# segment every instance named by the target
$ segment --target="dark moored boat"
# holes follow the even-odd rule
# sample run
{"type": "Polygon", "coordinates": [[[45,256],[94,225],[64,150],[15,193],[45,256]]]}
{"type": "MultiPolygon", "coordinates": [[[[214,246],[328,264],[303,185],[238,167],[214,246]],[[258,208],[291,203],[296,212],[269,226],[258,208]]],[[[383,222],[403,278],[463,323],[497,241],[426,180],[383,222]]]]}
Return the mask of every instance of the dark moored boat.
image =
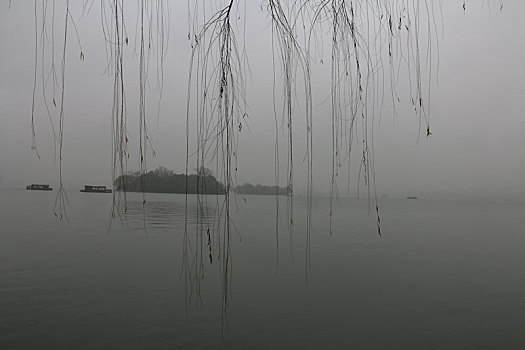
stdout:
{"type": "Polygon", "coordinates": [[[82,188],[80,191],[80,192],[84,192],[101,193],[110,193],[113,191],[110,189],[106,188],[106,186],[99,186],[85,185],[83,190],[82,188]]]}
{"type": "Polygon", "coordinates": [[[53,189],[49,186],[51,185],[37,184],[33,184],[26,186],[26,190],[35,190],[48,191],[52,191],[53,189]]]}

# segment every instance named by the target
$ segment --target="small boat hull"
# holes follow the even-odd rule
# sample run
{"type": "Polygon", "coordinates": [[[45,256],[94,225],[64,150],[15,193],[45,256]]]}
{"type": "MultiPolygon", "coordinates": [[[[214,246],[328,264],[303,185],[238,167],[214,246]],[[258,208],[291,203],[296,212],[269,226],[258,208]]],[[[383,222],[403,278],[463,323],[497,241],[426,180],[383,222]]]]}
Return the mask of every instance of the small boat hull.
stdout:
{"type": "Polygon", "coordinates": [[[93,193],[112,193],[112,189],[105,188],[107,187],[105,186],[97,186],[85,185],[83,190],[82,188],[80,191],[80,192],[93,193]]]}
{"type": "Polygon", "coordinates": [[[54,189],[49,186],[51,185],[36,184],[32,184],[27,186],[26,185],[26,190],[30,190],[45,191],[51,191],[54,189]]]}

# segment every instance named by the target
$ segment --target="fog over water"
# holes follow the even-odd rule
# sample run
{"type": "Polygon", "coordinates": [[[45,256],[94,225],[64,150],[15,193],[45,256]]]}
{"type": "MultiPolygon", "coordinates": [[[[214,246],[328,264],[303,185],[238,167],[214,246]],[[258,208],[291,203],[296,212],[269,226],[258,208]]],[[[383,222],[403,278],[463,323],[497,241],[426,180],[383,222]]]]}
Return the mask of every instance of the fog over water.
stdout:
{"type": "MultiPolygon", "coordinates": [[[[495,193],[519,195],[525,192],[525,68],[525,47],[523,43],[525,2],[504,0],[500,11],[500,1],[469,2],[465,12],[458,2],[443,2],[437,21],[439,50],[433,53],[434,74],[431,98],[431,137],[427,139],[407,101],[406,82],[400,81],[398,89],[401,100],[395,118],[387,97],[381,116],[375,116],[374,149],[378,194],[425,192],[461,193],[495,193]]],[[[58,168],[55,162],[52,132],[42,99],[41,86],[37,86],[35,121],[39,160],[31,150],[31,103],[33,86],[35,38],[33,16],[33,3],[4,1],[0,2],[0,180],[1,187],[20,187],[30,183],[58,184],[58,168]]],[[[107,60],[97,3],[89,14],[82,16],[81,4],[71,4],[85,60],[78,60],[78,41],[72,31],[69,40],[66,83],[64,154],[64,185],[76,189],[85,184],[111,184],[111,124],[112,80],[105,72],[107,60]]],[[[268,184],[274,184],[274,133],[272,48],[270,21],[258,2],[249,2],[246,11],[246,48],[251,72],[247,77],[248,122],[239,137],[238,170],[235,181],[268,184]]],[[[185,127],[188,67],[190,54],[186,2],[172,2],[171,6],[169,44],[164,73],[164,93],[158,118],[156,111],[158,93],[152,81],[148,95],[149,128],[157,156],[147,158],[149,170],[161,165],[183,174],[185,161],[185,127]]],[[[314,143],[314,194],[325,195],[329,192],[331,168],[329,87],[330,83],[330,51],[327,44],[313,69],[314,143]]],[[[138,92],[135,44],[135,9],[130,4],[128,30],[131,43],[124,53],[127,65],[127,103],[131,144],[130,169],[137,170],[137,104],[138,92]]],[[[295,137],[295,188],[300,193],[306,190],[305,136],[301,102],[298,101],[295,137]]],[[[348,182],[352,196],[357,192],[356,170],[352,170],[352,177],[347,181],[346,170],[340,177],[340,192],[346,195],[348,182]]],[[[63,21],[59,18],[56,31],[60,32],[63,21]]],[[[281,186],[286,183],[282,170],[281,186]]],[[[284,128],[281,132],[284,153],[284,128]]]]}
{"type": "MultiPolygon", "coordinates": [[[[330,24],[316,31],[311,70],[313,123],[307,123],[303,73],[297,64],[294,97],[294,196],[236,194],[217,194],[146,193],[121,193],[80,193],[82,185],[113,185],[112,131],[114,82],[109,63],[113,52],[105,44],[102,6],[125,4],[126,46],[122,43],[130,171],[140,170],[140,99],[137,6],[169,3],[169,38],[163,73],[163,94],[160,103],[158,59],[148,53],[146,94],[147,128],[156,156],[148,143],[146,170],[161,166],[182,174],[186,171],[187,113],[188,90],[192,91],[189,118],[189,172],[198,167],[197,128],[207,123],[209,153],[205,165],[222,181],[226,178],[209,154],[218,153],[217,162],[229,165],[215,140],[224,136],[217,130],[233,130],[236,147],[231,166],[233,185],[245,183],[275,185],[277,152],[280,187],[287,185],[287,121],[284,115],[281,70],[279,55],[265,1],[240,1],[231,20],[240,48],[245,51],[246,107],[240,127],[221,129],[200,114],[196,91],[204,97],[202,79],[188,80],[193,29],[189,23],[189,4],[213,8],[229,1],[0,1],[0,349],[87,348],[227,349],[316,349],[447,348],[525,349],[525,280],[523,276],[525,236],[525,48],[523,44],[525,0],[446,1],[377,1],[378,6],[432,6],[431,21],[421,17],[420,56],[421,72],[421,95],[415,94],[415,68],[402,62],[390,71],[387,40],[362,32],[375,65],[362,70],[374,73],[361,96],[348,80],[339,93],[359,102],[351,156],[341,155],[337,188],[342,197],[329,199],[334,162],[332,103],[341,108],[348,100],[334,98],[330,24]],[[54,49],[57,79],[60,75],[65,3],[71,6],[66,55],[62,176],[68,200],[59,189],[59,168],[53,132],[58,130],[61,88],[49,73],[50,51],[54,49]],[[306,195],[309,177],[307,136],[310,125],[313,133],[313,197],[306,195]],[[57,16],[42,34],[42,6],[55,4],[57,16]],[[27,191],[26,184],[50,184],[55,191],[27,191]],[[31,114],[34,95],[35,141],[40,157],[32,149],[31,114]],[[366,187],[361,164],[366,165],[374,185],[366,187]],[[416,105],[425,105],[425,119],[413,111],[416,105]],[[371,154],[361,151],[366,138],[371,154]],[[276,123],[280,151],[275,151],[276,123]],[[389,89],[392,76],[397,84],[394,92],[389,89]],[[422,96],[425,102],[409,102],[422,96]]],[[[201,178],[191,188],[183,177],[168,177],[173,187],[189,189],[202,185],[201,178]]],[[[208,111],[220,94],[212,90],[208,111]]],[[[350,136],[347,130],[338,134],[345,143],[350,136]]],[[[210,90],[224,86],[214,81],[210,90]]],[[[281,0],[285,6],[298,2],[281,0]]],[[[376,2],[363,0],[350,5],[376,2]]]]}

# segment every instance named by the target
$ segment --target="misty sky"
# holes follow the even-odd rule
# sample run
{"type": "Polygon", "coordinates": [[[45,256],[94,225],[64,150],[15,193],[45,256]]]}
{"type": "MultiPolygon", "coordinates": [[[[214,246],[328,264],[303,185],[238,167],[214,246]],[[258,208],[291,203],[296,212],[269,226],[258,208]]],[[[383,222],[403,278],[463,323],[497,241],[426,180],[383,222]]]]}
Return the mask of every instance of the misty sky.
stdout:
{"type": "MultiPolygon", "coordinates": [[[[525,1],[505,0],[502,12],[498,1],[469,2],[465,13],[459,1],[443,1],[443,31],[439,26],[439,69],[432,86],[431,121],[432,137],[426,138],[403,93],[403,83],[398,88],[405,99],[398,107],[395,119],[390,108],[385,106],[382,116],[375,121],[374,146],[378,194],[428,191],[525,194],[525,20],[525,1]]],[[[32,2],[14,1],[0,0],[0,187],[22,187],[31,183],[48,183],[54,186],[58,183],[58,166],[55,162],[52,131],[42,98],[41,79],[37,85],[35,122],[37,144],[41,159],[30,148],[32,143],[30,121],[33,86],[35,38],[32,2]]],[[[111,109],[113,81],[105,72],[107,60],[97,1],[89,15],[81,16],[81,8],[72,8],[85,60],[79,61],[79,45],[75,34],[70,34],[66,78],[64,158],[64,182],[66,187],[78,189],[85,184],[111,185],[111,109]]],[[[274,184],[274,143],[273,80],[271,31],[267,14],[261,11],[258,0],[247,7],[246,47],[251,71],[247,78],[248,123],[240,135],[237,182],[274,184]]],[[[148,95],[148,123],[157,156],[148,158],[148,169],[161,165],[183,174],[185,167],[185,126],[189,51],[186,0],[171,3],[169,45],[164,75],[164,93],[158,118],[156,108],[158,92],[153,81],[148,95]]],[[[325,59],[314,66],[314,193],[325,194],[329,192],[331,164],[329,108],[330,61],[329,48],[319,55],[325,59]]],[[[129,30],[131,43],[126,49],[129,129],[131,136],[136,138],[138,88],[134,47],[134,2],[130,2],[129,30]]],[[[301,192],[305,187],[305,163],[304,120],[297,106],[295,187],[301,192]]],[[[138,169],[137,150],[132,148],[129,169],[138,169]]],[[[347,178],[345,173],[339,180],[341,192],[347,193],[347,178]]],[[[350,180],[351,193],[355,193],[357,180],[354,173],[350,180]]],[[[282,163],[281,185],[285,184],[285,163],[282,163]]],[[[64,21],[58,18],[57,33],[64,21]]],[[[56,109],[52,121],[57,124],[56,109]]],[[[435,53],[434,69],[438,61],[435,53]]],[[[43,73],[37,69],[38,79],[43,73]]]]}

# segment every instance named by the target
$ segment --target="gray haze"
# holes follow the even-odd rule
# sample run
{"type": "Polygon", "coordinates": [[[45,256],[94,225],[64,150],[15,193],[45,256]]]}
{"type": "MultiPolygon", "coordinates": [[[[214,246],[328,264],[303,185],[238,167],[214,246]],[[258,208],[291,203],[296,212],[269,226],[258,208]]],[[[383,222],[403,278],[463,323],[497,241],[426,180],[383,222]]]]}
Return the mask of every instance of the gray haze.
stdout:
{"type": "MultiPolygon", "coordinates": [[[[465,13],[459,2],[443,1],[443,31],[439,30],[439,64],[435,53],[434,66],[439,72],[432,85],[431,122],[433,136],[427,139],[419,129],[418,119],[407,105],[401,104],[394,119],[388,100],[380,120],[376,118],[374,140],[376,175],[378,194],[432,192],[459,193],[503,193],[519,195],[525,193],[525,45],[523,45],[525,1],[508,0],[500,12],[499,1],[470,2],[465,13]]],[[[58,184],[58,167],[55,163],[52,132],[42,99],[41,85],[37,86],[36,103],[36,139],[41,158],[31,151],[31,129],[30,125],[35,40],[32,2],[13,1],[9,10],[8,0],[2,0],[0,6],[0,187],[21,187],[31,183],[58,184]]],[[[73,8],[85,60],[78,60],[79,46],[75,34],[70,34],[67,68],[65,105],[64,182],[66,187],[78,189],[85,184],[111,184],[111,126],[112,78],[104,74],[107,60],[99,14],[95,6],[91,13],[82,17],[80,8],[73,8]]],[[[247,10],[247,49],[251,72],[247,79],[247,93],[249,108],[249,123],[240,135],[237,182],[274,184],[274,122],[272,100],[273,73],[269,19],[255,1],[247,10]]],[[[188,34],[186,2],[171,3],[169,50],[166,60],[164,94],[158,119],[156,111],[157,91],[153,82],[149,93],[149,126],[157,156],[148,158],[148,169],[161,165],[183,174],[185,165],[185,134],[187,71],[190,53],[188,34]]],[[[325,47],[324,63],[314,67],[314,123],[315,127],[314,192],[322,195],[329,192],[331,162],[329,108],[329,49],[325,47]]],[[[136,116],[138,89],[134,47],[134,17],[132,12],[128,25],[131,44],[126,49],[129,128],[133,146],[138,123],[136,116]]],[[[301,192],[305,189],[305,166],[304,120],[297,106],[295,187],[301,192]]],[[[138,170],[137,151],[133,148],[129,168],[138,170]]],[[[340,178],[340,191],[346,193],[348,180],[345,175],[340,178]]],[[[357,181],[355,175],[350,178],[350,193],[355,194],[357,181]]],[[[281,186],[284,182],[285,162],[282,166],[281,186]]],[[[64,19],[58,18],[58,33],[64,19]]],[[[403,84],[399,88],[402,97],[403,84]]]]}

